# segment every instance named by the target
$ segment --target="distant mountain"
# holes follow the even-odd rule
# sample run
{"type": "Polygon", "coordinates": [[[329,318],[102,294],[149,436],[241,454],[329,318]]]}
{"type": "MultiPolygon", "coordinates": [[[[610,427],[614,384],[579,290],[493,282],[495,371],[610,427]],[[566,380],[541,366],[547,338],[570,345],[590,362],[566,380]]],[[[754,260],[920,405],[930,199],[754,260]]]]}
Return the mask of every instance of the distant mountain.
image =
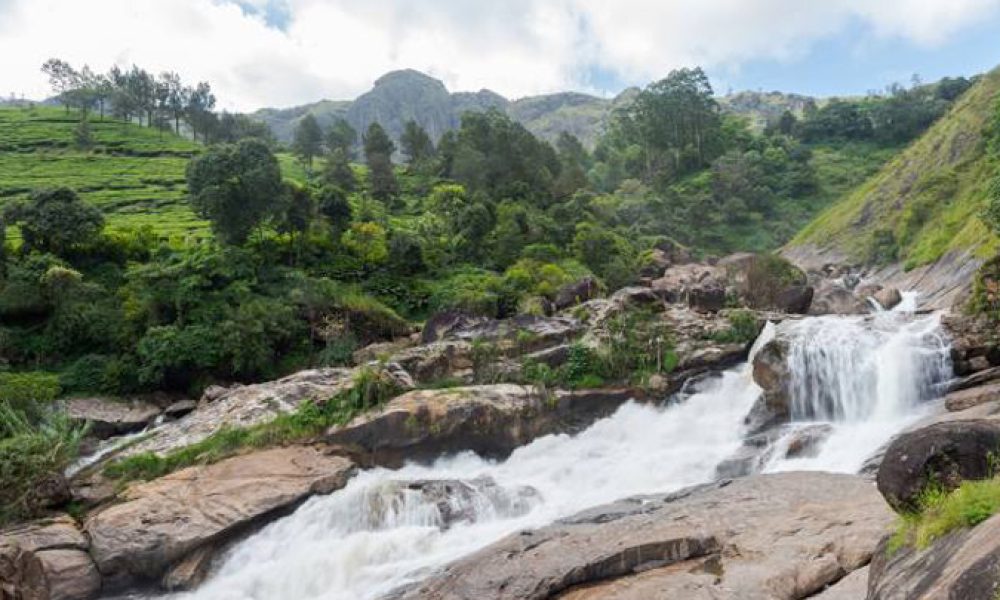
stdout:
{"type": "MultiPolygon", "coordinates": [[[[296,124],[307,114],[313,114],[324,127],[337,118],[344,118],[360,133],[377,120],[397,142],[406,123],[410,119],[417,121],[436,141],[446,132],[459,127],[462,114],[471,111],[483,111],[494,108],[506,113],[544,140],[555,141],[562,132],[572,133],[588,147],[593,148],[614,110],[631,102],[640,90],[630,87],[612,100],[575,92],[566,92],[528,97],[512,101],[491,90],[450,93],[440,80],[414,70],[402,70],[388,73],[377,80],[371,90],[353,101],[324,101],[285,109],[266,108],[251,114],[269,125],[278,139],[284,142],[290,141],[296,124]]],[[[724,110],[749,116],[752,126],[762,129],[770,119],[778,118],[786,109],[800,116],[812,99],[806,96],[776,92],[740,92],[719,99],[724,110]]]]}
{"type": "Polygon", "coordinates": [[[324,101],[285,109],[268,108],[259,110],[251,115],[269,125],[279,141],[290,142],[296,124],[307,114],[313,114],[323,127],[338,118],[344,118],[361,133],[374,121],[378,121],[394,139],[398,140],[407,121],[413,119],[426,129],[433,139],[438,140],[445,132],[459,127],[462,114],[471,111],[483,111],[494,108],[505,112],[540,137],[553,141],[564,131],[574,134],[588,147],[594,145],[612,110],[634,96],[635,90],[628,90],[613,100],[572,92],[529,97],[511,101],[492,91],[450,93],[441,81],[414,70],[389,72],[375,82],[373,89],[352,101],[324,101]]]}

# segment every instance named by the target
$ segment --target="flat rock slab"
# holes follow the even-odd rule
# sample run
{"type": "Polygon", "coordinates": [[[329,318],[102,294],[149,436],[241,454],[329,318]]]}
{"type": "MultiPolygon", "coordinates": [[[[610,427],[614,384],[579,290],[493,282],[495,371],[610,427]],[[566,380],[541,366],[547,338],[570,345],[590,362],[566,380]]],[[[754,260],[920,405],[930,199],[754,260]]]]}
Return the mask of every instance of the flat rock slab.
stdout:
{"type": "Polygon", "coordinates": [[[534,387],[511,384],[500,384],[433,390],[418,390],[401,395],[376,412],[361,415],[346,425],[328,430],[325,442],[339,447],[362,463],[395,466],[406,460],[433,459],[443,454],[470,450],[486,456],[501,457],[540,436],[558,432],[577,431],[606,416],[636,395],[632,390],[622,389],[545,392],[534,387]]]}
{"type": "Polygon", "coordinates": [[[626,600],[675,599],[791,600],[808,597],[837,582],[869,562],[878,540],[889,530],[895,517],[871,483],[856,476],[819,473],[788,473],[753,477],[699,487],[669,495],[632,498],[590,510],[538,530],[517,533],[456,562],[425,581],[403,589],[390,596],[397,600],[474,600],[615,599],[626,600]]]}
{"type": "Polygon", "coordinates": [[[152,582],[158,580],[167,569],[200,547],[219,542],[292,508],[311,495],[329,493],[344,486],[354,471],[354,463],[342,457],[332,456],[314,447],[294,446],[263,451],[231,458],[212,465],[185,469],[150,482],[132,486],[126,492],[122,502],[94,514],[86,522],[85,529],[91,540],[91,553],[108,585],[118,587],[135,582],[152,582]]]}
{"type": "Polygon", "coordinates": [[[1000,382],[987,385],[956,391],[948,394],[945,399],[945,405],[948,411],[956,412],[966,410],[984,404],[1000,400],[1000,382]]]}
{"type": "Polygon", "coordinates": [[[995,516],[971,530],[959,530],[940,538],[927,548],[920,551],[907,547],[890,554],[884,541],[873,558],[867,600],[991,600],[996,597],[1000,586],[1000,516],[995,516]]]}
{"type": "Polygon", "coordinates": [[[146,427],[161,414],[161,408],[145,402],[127,402],[94,397],[92,398],[74,398],[66,400],[63,404],[64,411],[71,420],[90,423],[92,435],[100,439],[140,431],[146,427]]]}
{"type": "Polygon", "coordinates": [[[305,401],[325,401],[353,384],[353,370],[330,368],[303,371],[275,381],[226,389],[214,388],[192,412],[175,421],[166,423],[154,430],[148,438],[123,450],[120,455],[126,456],[149,452],[164,454],[174,449],[194,444],[203,440],[224,427],[247,427],[272,420],[280,414],[293,411],[305,401]]]}

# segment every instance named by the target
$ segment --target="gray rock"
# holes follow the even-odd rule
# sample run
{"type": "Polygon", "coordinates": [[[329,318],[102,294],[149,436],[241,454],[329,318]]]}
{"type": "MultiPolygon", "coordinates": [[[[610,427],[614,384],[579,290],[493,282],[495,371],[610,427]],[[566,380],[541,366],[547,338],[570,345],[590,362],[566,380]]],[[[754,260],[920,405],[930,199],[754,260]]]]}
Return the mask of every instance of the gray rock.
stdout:
{"type": "Polygon", "coordinates": [[[894,520],[891,512],[869,483],[857,477],[819,473],[788,473],[753,477],[695,488],[674,494],[633,498],[589,510],[541,529],[517,533],[457,561],[427,579],[389,595],[393,600],[540,600],[550,598],[573,599],[647,600],[653,598],[740,600],[766,600],[810,597],[868,563],[880,536],[887,532],[894,520]]]}
{"type": "Polygon", "coordinates": [[[90,434],[100,439],[141,431],[160,415],[161,411],[157,406],[142,402],[133,402],[114,400],[106,398],[91,397],[89,398],[73,398],[62,402],[63,409],[69,418],[80,423],[90,423],[90,434]]]}
{"type": "Polygon", "coordinates": [[[947,489],[954,489],[964,480],[984,479],[996,475],[992,457],[1000,446],[1000,421],[980,419],[976,420],[957,420],[938,423],[900,435],[889,445],[877,474],[878,489],[893,508],[899,511],[910,511],[919,509],[918,497],[931,481],[947,489]]]}
{"type": "Polygon", "coordinates": [[[900,291],[895,287],[881,289],[872,296],[884,310],[890,310],[899,305],[902,301],[902,296],[900,291]]]}
{"type": "Polygon", "coordinates": [[[826,282],[816,290],[808,314],[813,315],[840,315],[863,314],[870,312],[868,304],[854,295],[850,290],[834,282],[826,282]]]}
{"type": "Polygon", "coordinates": [[[592,277],[588,276],[576,282],[563,286],[558,292],[555,299],[554,304],[556,310],[562,310],[593,299],[597,297],[600,293],[600,288],[598,282],[592,277]]]}
{"type": "Polygon", "coordinates": [[[88,553],[89,543],[87,538],[67,515],[25,524],[0,531],[0,597],[21,600],[86,600],[96,597],[101,588],[101,577],[96,566],[88,553]]]}

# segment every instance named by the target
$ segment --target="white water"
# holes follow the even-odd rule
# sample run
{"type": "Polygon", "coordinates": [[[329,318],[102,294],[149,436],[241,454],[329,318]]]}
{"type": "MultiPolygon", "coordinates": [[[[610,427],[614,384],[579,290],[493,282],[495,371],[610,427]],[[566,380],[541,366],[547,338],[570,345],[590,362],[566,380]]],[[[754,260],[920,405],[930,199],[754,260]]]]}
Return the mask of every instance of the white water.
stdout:
{"type": "MultiPolygon", "coordinates": [[[[469,453],[443,459],[430,466],[409,465],[398,471],[379,469],[363,472],[336,494],[311,499],[294,514],[263,529],[233,549],[210,580],[197,592],[179,597],[200,600],[348,600],[376,598],[515,531],[540,526],[583,509],[631,495],[668,491],[714,479],[716,465],[742,447],[744,418],[760,395],[746,364],[709,381],[682,402],[662,409],[631,403],[576,436],[559,435],[542,438],[518,450],[503,462],[488,462],[469,453]],[[487,476],[512,494],[523,485],[538,491],[525,515],[483,493],[471,499],[475,520],[443,528],[438,506],[424,501],[418,492],[400,492],[399,481],[457,479],[466,481],[487,476]]],[[[935,316],[911,322],[887,312],[867,325],[862,318],[809,319],[780,326],[793,338],[793,367],[800,370],[796,389],[818,401],[810,410],[810,400],[796,396],[796,415],[823,416],[836,420],[835,431],[816,457],[795,460],[774,459],[767,470],[794,468],[852,471],[915,415],[914,406],[929,393],[924,386],[946,362],[935,316]]],[[[759,347],[776,333],[770,324],[755,347],[759,347]]],[[[469,508],[470,502],[454,501],[453,508],[469,508]]]]}

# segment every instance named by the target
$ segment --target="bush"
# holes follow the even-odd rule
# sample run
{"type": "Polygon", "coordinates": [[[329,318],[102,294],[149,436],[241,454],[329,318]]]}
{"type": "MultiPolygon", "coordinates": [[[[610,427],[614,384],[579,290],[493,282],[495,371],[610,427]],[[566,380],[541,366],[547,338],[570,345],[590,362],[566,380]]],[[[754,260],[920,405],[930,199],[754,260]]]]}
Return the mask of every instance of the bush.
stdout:
{"type": "Polygon", "coordinates": [[[985,521],[1000,511],[1000,479],[995,478],[981,481],[966,481],[953,491],[949,492],[938,486],[930,486],[924,491],[919,500],[919,508],[917,512],[902,515],[889,545],[890,550],[895,550],[910,544],[921,550],[936,540],[953,531],[962,528],[973,527],[985,521]]]}
{"type": "Polygon", "coordinates": [[[95,392],[99,393],[115,391],[108,389],[107,374],[112,359],[104,355],[88,354],[78,359],[59,375],[59,384],[64,390],[72,392],[95,392]]]}
{"type": "Polygon", "coordinates": [[[38,491],[57,478],[76,456],[85,430],[71,426],[67,419],[55,417],[39,425],[33,425],[25,416],[4,403],[0,401],[0,421],[4,424],[5,436],[0,441],[0,525],[36,517],[46,507],[46,499],[38,491]]]}
{"type": "MultiPolygon", "coordinates": [[[[30,421],[41,419],[46,409],[61,393],[58,375],[41,372],[24,372],[22,373],[0,373],[0,404],[24,416],[30,421]]],[[[9,424],[0,421],[0,430],[6,435],[12,435],[18,432],[13,422],[9,424]]]]}

